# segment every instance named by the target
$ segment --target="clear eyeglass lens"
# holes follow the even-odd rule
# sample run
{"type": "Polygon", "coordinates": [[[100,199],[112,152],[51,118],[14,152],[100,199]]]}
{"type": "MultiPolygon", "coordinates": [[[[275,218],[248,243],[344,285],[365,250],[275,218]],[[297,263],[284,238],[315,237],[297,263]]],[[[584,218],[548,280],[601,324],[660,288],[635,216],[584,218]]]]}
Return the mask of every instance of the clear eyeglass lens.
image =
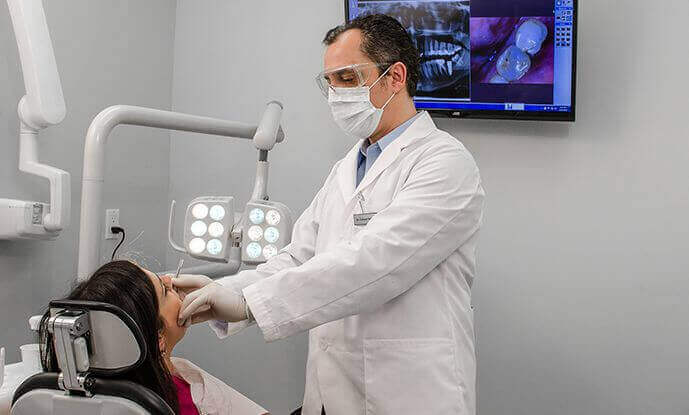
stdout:
{"type": "Polygon", "coordinates": [[[317,83],[323,94],[327,98],[331,87],[338,88],[351,88],[360,87],[364,85],[367,79],[365,75],[370,68],[376,66],[376,64],[371,63],[369,64],[359,64],[331,70],[325,71],[316,78],[317,83]]]}
{"type": "Polygon", "coordinates": [[[348,88],[362,86],[360,85],[361,79],[360,73],[357,69],[351,68],[345,68],[328,74],[329,84],[334,87],[343,88],[348,88]]]}

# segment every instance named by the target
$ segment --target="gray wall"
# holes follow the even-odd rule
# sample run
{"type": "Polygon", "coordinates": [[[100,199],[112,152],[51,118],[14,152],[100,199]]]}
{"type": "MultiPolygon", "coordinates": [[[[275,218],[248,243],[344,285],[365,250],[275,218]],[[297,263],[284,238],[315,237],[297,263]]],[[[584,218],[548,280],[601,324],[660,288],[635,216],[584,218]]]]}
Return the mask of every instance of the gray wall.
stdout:
{"type": "MultiPolygon", "coordinates": [[[[19,361],[18,346],[32,341],[26,317],[41,312],[48,300],[65,295],[76,272],[76,259],[84,136],[91,120],[101,110],[111,105],[124,103],[165,108],[170,108],[175,2],[167,0],[148,0],[144,6],[137,0],[115,1],[72,0],[45,2],[45,9],[61,77],[68,113],[63,123],[40,134],[40,159],[68,171],[72,174],[72,200],[71,227],[54,242],[0,242],[0,344],[7,347],[8,363],[19,361]]],[[[106,206],[121,208],[121,222],[126,228],[130,242],[141,230],[146,230],[142,238],[126,250],[142,250],[149,263],[162,262],[165,254],[163,240],[165,233],[168,186],[169,136],[166,132],[120,127],[110,138],[106,176],[106,206]]],[[[0,197],[48,201],[47,181],[18,172],[18,122],[16,106],[24,91],[19,59],[6,1],[0,1],[0,159],[0,197]]],[[[114,246],[113,241],[103,241],[103,255],[109,254],[114,246]]]]}
{"type": "Polygon", "coordinates": [[[687,0],[669,0],[661,5],[638,1],[581,1],[577,118],[575,125],[503,122],[443,121],[438,124],[462,138],[477,158],[488,194],[487,221],[480,248],[480,268],[474,298],[478,308],[480,399],[481,414],[689,414],[689,353],[688,256],[684,253],[689,241],[689,129],[686,121],[689,61],[684,44],[689,7],[687,0]]]}
{"type": "MultiPolygon", "coordinates": [[[[530,122],[442,120],[437,124],[460,138],[477,157],[488,194],[487,220],[480,249],[480,270],[475,288],[480,344],[480,410],[483,415],[554,414],[687,414],[686,391],[689,386],[689,335],[687,328],[688,257],[683,251],[689,235],[687,170],[689,165],[689,132],[683,110],[687,108],[686,22],[689,12],[687,0],[670,0],[661,7],[646,1],[582,1],[579,63],[578,120],[574,125],[530,122]]],[[[331,166],[352,143],[338,131],[312,79],[321,67],[322,48],[319,43],[326,29],[343,20],[342,0],[311,1],[296,8],[293,2],[225,1],[178,1],[173,100],[175,109],[254,122],[267,99],[283,99],[288,141],[273,152],[272,196],[301,212],[313,196],[331,166]]],[[[301,337],[265,345],[255,329],[224,341],[216,340],[204,326],[194,328],[179,350],[280,415],[301,399],[305,340],[301,337]]],[[[172,134],[171,155],[171,196],[185,202],[197,194],[236,194],[243,204],[249,193],[255,155],[249,146],[185,134],[172,134]]],[[[176,256],[168,255],[168,266],[175,263],[176,256]]]]}

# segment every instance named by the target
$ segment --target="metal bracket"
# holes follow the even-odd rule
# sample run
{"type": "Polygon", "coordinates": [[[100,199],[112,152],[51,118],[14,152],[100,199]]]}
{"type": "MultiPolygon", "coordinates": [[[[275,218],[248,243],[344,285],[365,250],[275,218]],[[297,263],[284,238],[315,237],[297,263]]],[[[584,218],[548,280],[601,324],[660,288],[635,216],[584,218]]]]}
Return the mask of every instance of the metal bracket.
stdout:
{"type": "MultiPolygon", "coordinates": [[[[62,389],[72,391],[79,391],[89,393],[88,387],[90,383],[88,380],[88,365],[84,365],[77,356],[75,341],[80,338],[87,339],[90,331],[89,314],[85,311],[64,311],[54,316],[49,319],[48,328],[49,332],[53,334],[56,354],[61,371],[58,380],[58,384],[62,389]]],[[[83,350],[79,354],[83,355],[83,350]]]]}
{"type": "Polygon", "coordinates": [[[236,248],[240,247],[243,233],[242,226],[237,226],[232,230],[231,234],[232,246],[236,248]]]}

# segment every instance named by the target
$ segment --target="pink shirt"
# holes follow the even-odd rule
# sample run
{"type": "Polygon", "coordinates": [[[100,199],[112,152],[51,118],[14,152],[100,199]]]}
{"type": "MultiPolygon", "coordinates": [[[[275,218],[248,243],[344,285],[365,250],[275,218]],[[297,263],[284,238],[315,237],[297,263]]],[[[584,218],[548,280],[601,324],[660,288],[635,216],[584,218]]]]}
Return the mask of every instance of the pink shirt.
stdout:
{"type": "Polygon", "coordinates": [[[183,379],[173,374],[173,380],[176,388],[179,405],[180,415],[200,415],[192,399],[191,389],[189,384],[183,379]]]}

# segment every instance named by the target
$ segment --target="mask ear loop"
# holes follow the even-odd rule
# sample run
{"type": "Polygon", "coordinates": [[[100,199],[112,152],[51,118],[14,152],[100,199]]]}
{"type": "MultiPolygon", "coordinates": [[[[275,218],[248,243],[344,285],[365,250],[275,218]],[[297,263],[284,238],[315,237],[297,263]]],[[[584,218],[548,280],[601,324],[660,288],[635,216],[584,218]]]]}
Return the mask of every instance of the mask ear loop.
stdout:
{"type": "Polygon", "coordinates": [[[376,80],[372,85],[368,87],[369,89],[369,90],[379,82],[387,73],[391,68],[392,66],[391,64],[376,80]]]}
{"type": "Polygon", "coordinates": [[[385,103],[385,104],[380,108],[384,110],[385,108],[391,100],[395,97],[396,93],[395,91],[391,96],[385,103]]]}
{"type": "MultiPolygon", "coordinates": [[[[374,85],[381,79],[384,77],[394,64],[393,64],[389,66],[369,88],[369,92],[374,85]]],[[[395,91],[391,96],[384,104],[384,105],[380,108],[384,110],[385,108],[391,100],[395,97],[396,93],[395,91]]]]}

